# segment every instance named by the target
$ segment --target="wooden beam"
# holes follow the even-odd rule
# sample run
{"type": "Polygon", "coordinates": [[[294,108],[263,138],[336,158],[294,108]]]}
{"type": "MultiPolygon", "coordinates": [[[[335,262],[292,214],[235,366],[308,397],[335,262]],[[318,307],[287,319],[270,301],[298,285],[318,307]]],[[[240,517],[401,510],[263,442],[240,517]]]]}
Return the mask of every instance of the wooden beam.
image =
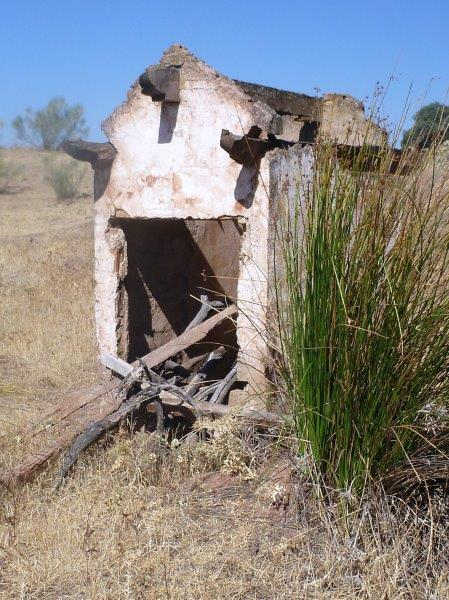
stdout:
{"type": "MultiPolygon", "coordinates": [[[[33,430],[24,432],[24,438],[34,438],[34,442],[38,444],[40,438],[45,438],[49,433],[53,434],[53,441],[45,443],[43,448],[39,447],[39,451],[27,454],[19,465],[7,472],[0,473],[0,482],[7,484],[30,480],[36,471],[47,461],[69,446],[73,439],[87,428],[89,423],[103,419],[119,408],[121,401],[117,394],[122,381],[114,381],[107,385],[96,385],[86,390],[68,395],[58,407],[46,414],[44,419],[39,422],[33,430]]],[[[175,339],[156,349],[143,357],[143,361],[151,368],[163,362],[178,352],[199,342],[207,336],[216,326],[237,313],[236,305],[231,305],[175,339]]],[[[137,360],[132,366],[139,366],[137,360]]]]}
{"type": "Polygon", "coordinates": [[[164,407],[175,411],[181,408],[184,410],[189,411],[196,415],[219,417],[231,415],[241,419],[245,419],[256,425],[263,427],[277,427],[290,423],[289,419],[277,414],[257,409],[249,406],[235,407],[202,401],[196,401],[193,406],[186,403],[179,404],[179,398],[170,392],[161,391],[160,398],[164,407]]]}
{"type": "Polygon", "coordinates": [[[171,357],[175,354],[192,346],[204,339],[215,327],[223,321],[236,315],[238,309],[235,305],[231,305],[207,319],[200,324],[186,331],[176,338],[157,348],[142,358],[147,367],[152,368],[160,364],[171,357]]]}
{"type": "Polygon", "coordinates": [[[133,369],[132,365],[128,363],[120,358],[112,355],[108,353],[104,353],[100,355],[100,362],[107,368],[125,378],[133,369]]]}
{"type": "Polygon", "coordinates": [[[77,160],[88,162],[92,165],[93,169],[100,164],[112,163],[117,153],[114,147],[111,143],[98,143],[88,142],[80,139],[78,140],[66,140],[61,144],[60,148],[68,154],[77,160]]]}
{"type": "Polygon", "coordinates": [[[139,81],[143,94],[151,96],[153,101],[161,101],[175,103],[180,103],[180,69],[175,66],[168,66],[166,67],[156,66],[148,68],[139,78],[139,81]]]}
{"type": "MultiPolygon", "coordinates": [[[[255,166],[264,157],[267,152],[276,148],[287,148],[293,145],[293,143],[277,138],[272,134],[267,138],[260,138],[255,136],[251,131],[246,135],[240,136],[223,129],[221,134],[220,145],[229,155],[236,162],[245,166],[255,166]]],[[[258,128],[259,132],[262,131],[258,128]]]]}

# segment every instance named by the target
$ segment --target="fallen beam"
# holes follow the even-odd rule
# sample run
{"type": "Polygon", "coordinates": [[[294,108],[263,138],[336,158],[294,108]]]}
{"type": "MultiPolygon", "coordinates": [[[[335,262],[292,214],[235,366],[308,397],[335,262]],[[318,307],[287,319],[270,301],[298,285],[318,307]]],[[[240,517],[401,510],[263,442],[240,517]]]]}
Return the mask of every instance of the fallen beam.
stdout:
{"type": "Polygon", "coordinates": [[[186,331],[176,338],[157,348],[142,358],[147,367],[150,368],[157,366],[177,353],[190,347],[200,342],[219,324],[226,319],[233,317],[237,312],[237,306],[231,305],[204,321],[200,324],[186,331]]]}
{"type": "Polygon", "coordinates": [[[125,378],[133,369],[131,365],[118,357],[112,355],[108,353],[104,353],[100,355],[100,362],[107,368],[125,378]]]}
{"type": "Polygon", "coordinates": [[[164,408],[175,410],[182,408],[183,410],[192,412],[196,416],[203,416],[220,417],[230,415],[236,418],[247,420],[256,425],[262,427],[278,427],[289,423],[289,419],[271,412],[259,410],[250,406],[234,407],[202,401],[195,401],[193,406],[186,403],[180,404],[179,399],[170,392],[162,391],[160,397],[164,408]]]}
{"type": "Polygon", "coordinates": [[[201,295],[200,298],[201,307],[198,313],[185,329],[187,331],[198,325],[204,321],[207,317],[209,313],[212,309],[220,309],[220,310],[224,307],[224,303],[220,300],[210,301],[207,295],[201,295]]]}
{"type": "Polygon", "coordinates": [[[78,435],[71,445],[62,462],[58,481],[55,489],[58,489],[71,469],[77,461],[81,453],[101,436],[115,427],[122,419],[131,415],[145,403],[150,402],[148,408],[152,407],[150,412],[157,412],[157,431],[162,435],[164,428],[164,413],[171,412],[181,413],[185,416],[191,413],[191,422],[201,415],[219,417],[230,414],[234,417],[249,421],[254,425],[266,428],[279,427],[286,423],[285,419],[276,414],[242,406],[239,410],[220,405],[212,405],[207,402],[195,402],[193,405],[189,402],[180,401],[179,396],[169,392],[155,390],[147,392],[141,392],[123,403],[117,410],[104,418],[88,426],[85,431],[78,435]]]}
{"type": "MultiPolygon", "coordinates": [[[[237,312],[237,306],[231,305],[195,327],[185,332],[175,339],[147,354],[141,359],[148,368],[153,368],[166,360],[178,352],[184,350],[205,338],[215,327],[227,318],[234,316],[237,312]]],[[[50,426],[62,421],[89,404],[100,401],[106,394],[112,398],[120,385],[120,381],[114,381],[106,390],[104,385],[97,385],[82,391],[69,394],[67,398],[43,417],[39,423],[31,431],[23,432],[36,435],[50,426]]],[[[129,374],[130,369],[138,366],[140,361],[136,361],[131,364],[105,353],[101,358],[104,365],[120,373],[119,368],[125,375],[129,374]]],[[[111,400],[111,405],[115,404],[111,400]]]]}
{"type": "Polygon", "coordinates": [[[70,445],[75,436],[84,430],[89,423],[98,421],[117,409],[122,401],[114,391],[118,387],[115,383],[109,387],[95,385],[81,397],[72,393],[61,404],[61,410],[56,410],[44,421],[37,425],[34,432],[24,432],[23,437],[24,441],[34,438],[33,442],[39,446],[37,451],[28,453],[17,466],[4,472],[0,472],[0,482],[8,486],[28,481],[34,476],[47,461],[53,458],[70,445]],[[45,437],[54,433],[53,440],[49,441],[45,437]],[[45,440],[40,442],[41,438],[45,440]]]}
{"type": "MultiPolygon", "coordinates": [[[[44,443],[44,447],[35,452],[31,452],[24,457],[20,464],[7,472],[0,473],[0,482],[7,485],[31,479],[43,464],[69,446],[73,439],[87,428],[90,423],[103,419],[119,408],[121,401],[117,394],[121,385],[121,381],[116,381],[107,386],[96,385],[81,393],[73,393],[64,399],[61,404],[49,413],[34,428],[23,433],[24,438],[35,438],[35,441],[54,432],[53,441],[44,443]]],[[[237,313],[236,305],[231,305],[178,337],[146,355],[142,359],[149,368],[153,368],[177,353],[203,340],[214,328],[225,320],[232,317],[237,313]]],[[[135,362],[132,366],[138,366],[139,362],[135,362]]]]}

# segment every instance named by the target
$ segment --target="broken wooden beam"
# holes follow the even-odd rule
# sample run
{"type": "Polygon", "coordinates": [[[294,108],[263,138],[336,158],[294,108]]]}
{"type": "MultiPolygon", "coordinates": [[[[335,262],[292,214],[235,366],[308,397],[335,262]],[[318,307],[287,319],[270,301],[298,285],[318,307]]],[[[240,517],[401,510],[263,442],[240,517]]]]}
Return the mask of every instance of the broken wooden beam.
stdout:
{"type": "MultiPolygon", "coordinates": [[[[219,324],[224,320],[233,316],[237,313],[237,308],[234,304],[211,317],[199,325],[171,341],[149,353],[140,359],[149,368],[153,368],[166,360],[178,352],[187,348],[202,340],[219,324]]],[[[105,393],[113,394],[121,384],[117,381],[110,384],[110,389],[105,391],[104,386],[97,385],[82,392],[70,394],[68,398],[49,413],[45,417],[34,429],[45,427],[45,422],[52,417],[52,422],[56,420],[61,421],[88,404],[98,401],[105,393]]],[[[130,364],[109,354],[103,354],[103,359],[110,364],[118,364],[114,361],[120,361],[121,368],[128,371],[125,376],[129,374],[131,368],[139,366],[139,360],[130,364]]],[[[191,360],[197,361],[201,360],[201,356],[191,360]]]]}
{"type": "Polygon", "coordinates": [[[28,481],[36,474],[45,463],[56,456],[70,445],[75,436],[85,429],[88,424],[103,418],[117,409],[121,403],[121,399],[113,390],[117,390],[117,382],[110,385],[94,386],[82,394],[70,394],[52,414],[47,416],[47,421],[41,421],[35,428],[34,432],[25,431],[22,437],[25,440],[33,437],[39,440],[39,436],[44,437],[51,430],[57,432],[52,441],[47,441],[35,452],[28,452],[19,464],[13,468],[0,473],[0,482],[7,486],[28,481]]]}
{"type": "Polygon", "coordinates": [[[240,164],[248,166],[255,166],[265,154],[271,149],[268,140],[264,139],[253,138],[245,135],[241,136],[233,134],[227,130],[223,129],[221,134],[220,143],[221,148],[225,150],[233,160],[240,164]]]}
{"type": "MultiPolygon", "coordinates": [[[[279,139],[270,133],[267,138],[251,137],[251,131],[246,135],[236,135],[223,128],[220,139],[220,145],[229,155],[236,162],[245,166],[255,166],[264,157],[267,152],[276,148],[289,148],[294,143],[279,139]]],[[[256,127],[250,128],[255,131],[256,127]]]]}
{"type": "Polygon", "coordinates": [[[81,453],[102,435],[112,429],[124,418],[130,416],[144,404],[150,402],[157,415],[157,430],[161,435],[163,431],[164,412],[180,412],[184,414],[190,411],[193,419],[201,415],[206,416],[219,417],[228,415],[250,421],[253,425],[266,428],[279,427],[287,423],[285,419],[276,414],[249,407],[243,407],[235,409],[217,404],[213,405],[202,401],[193,403],[180,401],[179,397],[171,391],[151,389],[144,390],[122,403],[118,409],[104,418],[87,426],[85,430],[78,435],[70,447],[62,462],[58,481],[55,488],[58,489],[71,469],[77,461],[81,453]]]}
{"type": "MultiPolygon", "coordinates": [[[[103,386],[97,385],[82,393],[71,394],[57,407],[46,415],[46,419],[39,422],[33,430],[24,432],[24,437],[39,439],[40,435],[44,436],[52,429],[55,433],[53,442],[46,442],[38,452],[31,452],[25,456],[21,463],[7,472],[0,473],[0,481],[6,485],[29,480],[39,469],[47,461],[69,446],[74,438],[86,429],[90,423],[103,419],[118,409],[122,401],[117,393],[121,385],[121,380],[103,386]]],[[[144,356],[143,360],[148,368],[155,367],[177,353],[203,340],[214,328],[225,320],[232,317],[237,313],[236,305],[231,305],[180,336],[144,356]]],[[[132,366],[137,367],[140,363],[136,361],[132,366]]]]}
{"type": "Polygon", "coordinates": [[[189,411],[193,413],[197,416],[204,416],[219,417],[232,415],[233,417],[248,421],[257,426],[269,428],[290,424],[290,419],[271,412],[260,410],[250,406],[235,407],[203,401],[196,401],[193,406],[186,403],[180,404],[178,398],[173,395],[168,391],[162,391],[160,397],[164,408],[175,410],[181,408],[189,411]]]}
{"type": "Polygon", "coordinates": [[[201,295],[200,298],[201,307],[200,309],[192,321],[188,325],[184,331],[187,331],[198,325],[204,321],[207,317],[209,313],[212,309],[218,310],[224,308],[224,302],[219,300],[209,301],[209,297],[206,295],[201,295]]]}
{"type": "Polygon", "coordinates": [[[151,96],[153,101],[160,101],[174,103],[180,103],[180,69],[175,66],[169,66],[165,67],[149,67],[139,78],[139,82],[143,94],[151,96]]]}
{"type": "Polygon", "coordinates": [[[79,139],[77,140],[65,140],[59,148],[77,160],[89,162],[94,169],[101,164],[112,163],[117,153],[113,145],[109,142],[103,143],[98,143],[90,142],[79,139]]]}
{"type": "Polygon", "coordinates": [[[120,358],[108,353],[104,353],[100,355],[100,361],[105,367],[123,377],[126,377],[132,371],[133,367],[128,363],[120,358]]]}
{"type": "Polygon", "coordinates": [[[87,426],[85,430],[78,435],[67,453],[64,457],[60,470],[60,477],[55,489],[59,488],[69,471],[77,461],[81,453],[102,435],[115,427],[122,419],[131,414],[145,402],[151,399],[156,402],[158,406],[157,415],[157,429],[160,434],[163,430],[163,411],[161,403],[158,398],[142,397],[138,394],[128,401],[122,403],[117,410],[102,419],[87,426]]]}
{"type": "Polygon", "coordinates": [[[231,305],[191,329],[189,329],[176,338],[157,348],[142,358],[146,366],[150,368],[157,366],[177,353],[190,347],[200,342],[219,324],[223,321],[232,317],[237,313],[237,309],[236,305],[231,305]]]}
{"type": "Polygon", "coordinates": [[[219,404],[223,403],[233,385],[237,379],[237,366],[234,366],[229,372],[226,376],[219,384],[213,394],[210,400],[210,403],[215,404],[219,404]]]}

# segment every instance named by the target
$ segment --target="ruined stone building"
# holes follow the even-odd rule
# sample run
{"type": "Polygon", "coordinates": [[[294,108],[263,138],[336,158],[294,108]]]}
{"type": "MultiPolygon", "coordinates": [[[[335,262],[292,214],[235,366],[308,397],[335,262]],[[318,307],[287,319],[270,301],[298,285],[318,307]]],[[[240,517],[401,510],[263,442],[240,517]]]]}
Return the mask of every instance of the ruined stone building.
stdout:
{"type": "Polygon", "coordinates": [[[349,96],[333,94],[314,97],[230,79],[217,72],[181,46],[172,46],[164,53],[159,63],[148,68],[129,90],[126,100],[102,124],[110,144],[68,143],[65,149],[77,158],[91,162],[95,173],[95,313],[99,351],[115,354],[130,361],[181,333],[197,311],[200,294],[238,303],[239,312],[235,325],[228,321],[207,340],[208,344],[221,343],[233,348],[231,359],[238,353],[239,380],[245,383],[247,391],[258,392],[263,381],[269,353],[264,335],[269,317],[268,302],[272,286],[270,260],[277,206],[296,193],[298,173],[309,173],[313,167],[310,146],[319,135],[341,144],[360,145],[360,130],[369,130],[369,143],[378,144],[384,140],[384,132],[366,120],[363,105],[349,96]]]}

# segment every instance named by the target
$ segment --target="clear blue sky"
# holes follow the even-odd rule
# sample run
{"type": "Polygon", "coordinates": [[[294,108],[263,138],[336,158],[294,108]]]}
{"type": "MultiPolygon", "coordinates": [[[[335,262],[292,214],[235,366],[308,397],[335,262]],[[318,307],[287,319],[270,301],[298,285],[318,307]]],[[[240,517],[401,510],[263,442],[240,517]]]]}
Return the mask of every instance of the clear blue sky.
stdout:
{"type": "MultiPolygon", "coordinates": [[[[175,42],[187,45],[194,53],[227,76],[312,94],[316,86],[322,91],[347,92],[361,99],[372,94],[376,81],[385,82],[393,71],[397,77],[387,97],[385,112],[395,119],[400,115],[409,84],[414,84],[414,98],[419,98],[431,83],[425,101],[446,101],[449,82],[449,0],[373,0],[318,0],[281,2],[261,0],[194,0],[190,1],[98,0],[13,0],[3,2],[0,13],[0,118],[7,123],[27,106],[42,107],[54,95],[63,95],[70,103],[80,102],[84,105],[92,139],[102,139],[100,123],[125,96],[129,86],[147,65],[157,62],[164,48],[175,42]]],[[[11,128],[3,133],[3,144],[13,140],[11,128]]]]}

